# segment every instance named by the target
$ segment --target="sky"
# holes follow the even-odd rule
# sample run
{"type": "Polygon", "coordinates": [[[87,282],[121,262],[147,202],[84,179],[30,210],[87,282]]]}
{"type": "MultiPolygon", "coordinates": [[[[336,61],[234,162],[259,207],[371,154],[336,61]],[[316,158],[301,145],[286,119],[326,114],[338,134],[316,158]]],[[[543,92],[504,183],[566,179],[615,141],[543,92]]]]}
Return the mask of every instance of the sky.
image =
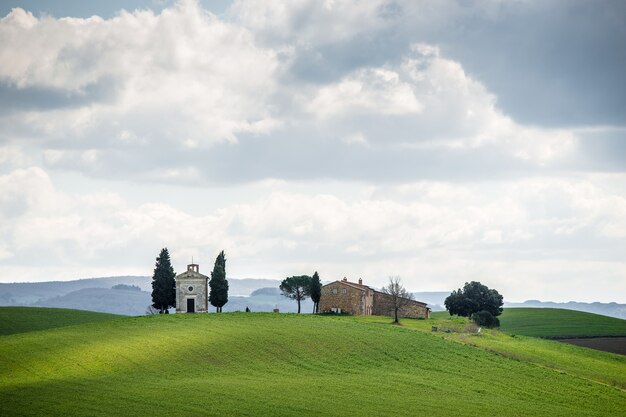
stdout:
{"type": "Polygon", "coordinates": [[[400,276],[409,291],[450,291],[473,279],[498,290],[506,300],[626,302],[626,24],[626,2],[619,0],[428,0],[158,1],[0,1],[0,282],[45,281],[121,275],[151,275],[160,248],[168,246],[175,270],[181,272],[192,259],[208,274],[219,251],[225,250],[229,278],[277,278],[319,272],[324,282],[347,277],[380,288],[392,276],[400,276]]]}

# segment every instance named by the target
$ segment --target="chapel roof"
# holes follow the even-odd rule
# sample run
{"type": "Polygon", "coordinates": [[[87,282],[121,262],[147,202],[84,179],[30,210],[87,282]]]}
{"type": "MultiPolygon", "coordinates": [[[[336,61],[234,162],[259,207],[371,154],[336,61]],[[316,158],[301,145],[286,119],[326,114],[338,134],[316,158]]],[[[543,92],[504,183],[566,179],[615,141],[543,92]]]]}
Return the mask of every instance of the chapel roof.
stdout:
{"type": "Polygon", "coordinates": [[[187,271],[184,272],[176,276],[176,279],[195,278],[202,278],[207,279],[209,278],[205,275],[199,273],[199,265],[197,264],[192,263],[187,266],[187,271]]]}

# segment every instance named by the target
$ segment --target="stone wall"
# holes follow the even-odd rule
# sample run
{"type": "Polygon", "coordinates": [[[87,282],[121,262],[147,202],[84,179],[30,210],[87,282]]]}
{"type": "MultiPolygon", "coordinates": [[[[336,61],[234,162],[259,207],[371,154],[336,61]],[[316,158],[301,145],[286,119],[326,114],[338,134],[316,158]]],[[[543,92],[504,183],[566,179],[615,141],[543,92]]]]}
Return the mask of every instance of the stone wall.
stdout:
{"type": "MultiPolygon", "coordinates": [[[[354,315],[371,315],[394,316],[393,305],[391,296],[374,290],[367,286],[345,281],[336,281],[322,287],[320,301],[320,312],[324,313],[334,311],[339,308],[342,312],[354,315]]],[[[429,318],[430,312],[425,304],[411,299],[408,304],[399,313],[399,317],[416,318],[429,318]]]]}
{"type": "Polygon", "coordinates": [[[354,315],[364,315],[371,314],[372,296],[372,291],[366,287],[358,288],[355,284],[351,285],[338,281],[323,286],[321,290],[320,303],[320,312],[330,312],[338,308],[343,312],[354,315]]]}
{"type": "MultiPolygon", "coordinates": [[[[373,314],[377,315],[394,316],[392,296],[376,291],[373,297],[373,314]]],[[[425,304],[410,299],[408,306],[407,304],[403,309],[399,311],[399,316],[409,318],[429,318],[429,311],[425,304]]]]}

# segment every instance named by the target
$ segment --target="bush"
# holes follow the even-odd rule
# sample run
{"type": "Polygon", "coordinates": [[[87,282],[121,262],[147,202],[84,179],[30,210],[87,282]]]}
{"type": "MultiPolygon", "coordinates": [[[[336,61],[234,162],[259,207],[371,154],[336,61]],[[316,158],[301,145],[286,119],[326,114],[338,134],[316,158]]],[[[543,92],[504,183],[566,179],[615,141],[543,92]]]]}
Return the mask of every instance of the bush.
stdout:
{"type": "Polygon", "coordinates": [[[483,310],[476,313],[472,314],[471,319],[473,322],[481,326],[492,328],[501,326],[498,318],[493,316],[490,312],[483,310]]]}
{"type": "Polygon", "coordinates": [[[349,316],[353,315],[351,313],[342,311],[342,312],[325,311],[317,314],[327,316],[349,316]]]}

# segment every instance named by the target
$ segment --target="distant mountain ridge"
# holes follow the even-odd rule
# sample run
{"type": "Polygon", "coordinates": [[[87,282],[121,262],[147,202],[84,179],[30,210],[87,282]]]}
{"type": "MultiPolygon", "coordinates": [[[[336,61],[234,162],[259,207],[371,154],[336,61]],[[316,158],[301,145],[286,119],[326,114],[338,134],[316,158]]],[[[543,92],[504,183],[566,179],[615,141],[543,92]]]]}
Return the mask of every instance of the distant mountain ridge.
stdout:
{"type": "MultiPolygon", "coordinates": [[[[577,302],[573,301],[562,303],[548,301],[530,300],[522,302],[504,302],[504,308],[528,307],[533,308],[554,308],[580,311],[603,315],[622,319],[626,319],[626,304],[621,304],[614,302],[606,303],[595,302],[591,303],[577,302]]],[[[450,292],[418,292],[413,294],[416,300],[426,302],[433,311],[445,311],[444,301],[446,297],[450,295],[450,292]]]]}
{"type": "MultiPolygon", "coordinates": [[[[59,281],[24,283],[0,283],[0,306],[30,306],[66,308],[129,315],[144,315],[151,303],[151,276],[117,276],[113,277],[90,278],[68,281],[59,281]]],[[[271,311],[276,308],[284,312],[296,312],[297,306],[295,302],[282,296],[278,287],[281,280],[248,278],[229,278],[229,301],[224,307],[223,311],[244,311],[247,307],[254,311],[271,311]]],[[[312,311],[312,303],[308,300],[301,305],[304,312],[312,311]]]]}
{"type": "MultiPolygon", "coordinates": [[[[144,315],[151,302],[151,276],[116,276],[112,277],[88,278],[69,281],[58,281],[23,283],[0,283],[0,306],[34,306],[68,308],[128,315],[144,315]],[[138,286],[141,290],[133,289],[124,286],[138,286]]],[[[229,301],[224,307],[224,311],[244,311],[247,307],[254,311],[271,311],[276,308],[283,312],[297,312],[297,304],[281,295],[278,287],[281,281],[277,279],[253,278],[229,278],[229,301]]],[[[504,306],[510,308],[521,307],[558,308],[589,312],[618,318],[626,319],[626,304],[610,303],[585,303],[572,301],[565,303],[546,302],[537,300],[529,300],[522,303],[505,302],[504,306]]],[[[439,291],[437,292],[417,292],[413,293],[416,300],[427,303],[433,311],[445,311],[444,300],[451,292],[439,291]]],[[[312,304],[309,299],[302,303],[302,311],[306,313],[312,311],[312,304]]]]}

